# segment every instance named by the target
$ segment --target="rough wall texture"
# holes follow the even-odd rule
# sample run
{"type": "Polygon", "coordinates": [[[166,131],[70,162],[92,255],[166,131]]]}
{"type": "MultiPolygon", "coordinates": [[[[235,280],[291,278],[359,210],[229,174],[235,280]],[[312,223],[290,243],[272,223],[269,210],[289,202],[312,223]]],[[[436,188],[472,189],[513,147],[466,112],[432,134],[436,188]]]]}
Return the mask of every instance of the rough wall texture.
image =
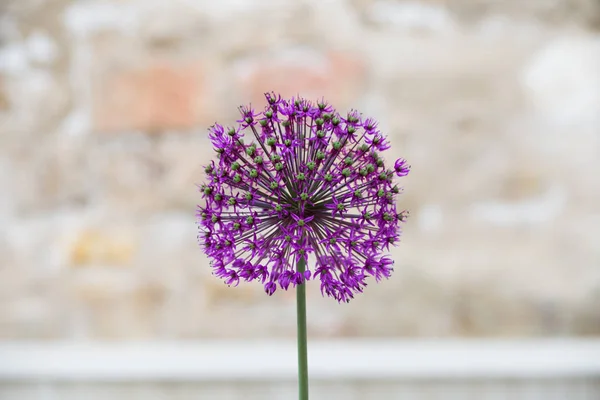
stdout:
{"type": "Polygon", "coordinates": [[[398,263],[394,278],[369,289],[347,306],[320,297],[317,284],[309,288],[309,331],[312,336],[433,336],[582,335],[600,332],[600,0],[469,1],[299,0],[293,1],[235,0],[4,0],[0,5],[0,289],[0,338],[171,338],[292,336],[295,328],[293,292],[264,296],[261,285],[242,285],[232,290],[213,278],[196,242],[194,210],[199,197],[194,184],[202,180],[202,166],[212,154],[205,127],[214,122],[235,119],[237,106],[251,101],[259,105],[264,90],[328,98],[340,109],[356,108],[379,119],[391,138],[394,151],[410,160],[414,170],[404,181],[403,205],[412,211],[401,246],[393,253],[398,263]]]}

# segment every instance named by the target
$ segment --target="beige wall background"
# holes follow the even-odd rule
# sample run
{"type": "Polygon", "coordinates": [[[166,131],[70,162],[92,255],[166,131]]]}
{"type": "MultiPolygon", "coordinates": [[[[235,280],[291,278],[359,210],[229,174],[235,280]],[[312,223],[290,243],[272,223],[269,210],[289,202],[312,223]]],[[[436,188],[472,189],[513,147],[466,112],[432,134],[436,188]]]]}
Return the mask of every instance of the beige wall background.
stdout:
{"type": "Polygon", "coordinates": [[[203,179],[202,166],[213,156],[205,129],[214,122],[233,122],[237,106],[250,102],[262,108],[262,92],[272,90],[315,98],[325,96],[342,112],[353,107],[378,119],[394,145],[388,157],[407,157],[413,168],[399,202],[411,211],[401,246],[393,251],[397,267],[392,280],[370,285],[364,294],[345,306],[321,297],[316,284],[309,285],[309,333],[310,337],[383,336],[395,337],[600,335],[600,1],[596,0],[430,0],[426,1],[342,0],[269,1],[265,0],[3,0],[0,4],[0,248],[0,339],[150,339],[294,337],[295,331],[294,293],[279,292],[269,299],[259,285],[243,284],[234,289],[211,277],[208,263],[196,243],[195,204],[201,200],[194,185],[203,179]]]}

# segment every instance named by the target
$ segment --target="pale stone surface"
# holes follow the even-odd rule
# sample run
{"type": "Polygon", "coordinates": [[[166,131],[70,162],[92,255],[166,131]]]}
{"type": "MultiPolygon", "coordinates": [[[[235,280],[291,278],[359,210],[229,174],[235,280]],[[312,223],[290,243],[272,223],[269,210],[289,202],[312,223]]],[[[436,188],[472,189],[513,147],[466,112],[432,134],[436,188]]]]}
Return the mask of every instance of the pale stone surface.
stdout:
{"type": "Polygon", "coordinates": [[[214,122],[233,123],[240,103],[261,104],[261,92],[274,89],[289,95],[326,96],[342,110],[354,107],[380,120],[393,145],[389,158],[405,156],[414,167],[399,202],[412,212],[400,247],[392,253],[398,264],[393,280],[369,285],[365,293],[346,306],[320,297],[318,283],[309,286],[309,331],[312,336],[473,336],[572,335],[600,333],[600,178],[600,67],[599,2],[590,0],[474,2],[470,1],[312,0],[293,1],[121,0],[11,0],[0,5],[0,187],[0,338],[173,338],[294,336],[294,293],[265,297],[259,284],[229,288],[211,277],[207,261],[196,244],[195,206],[200,200],[195,184],[202,182],[202,167],[212,156],[205,128],[214,122]]]}
{"type": "MultiPolygon", "coordinates": [[[[503,399],[516,397],[525,400],[561,400],[565,399],[584,400],[595,400],[600,392],[600,382],[596,379],[564,379],[558,380],[530,379],[524,380],[489,381],[471,380],[447,382],[443,380],[431,381],[369,382],[325,382],[315,381],[311,382],[311,399],[322,400],[341,398],[352,400],[368,400],[372,399],[389,400],[399,399],[420,400],[435,398],[442,398],[450,400],[461,400],[467,398],[503,399]]],[[[165,400],[169,399],[184,400],[207,399],[232,400],[240,399],[257,400],[267,399],[278,400],[286,400],[297,396],[296,384],[291,382],[280,383],[276,382],[245,383],[237,382],[203,383],[159,383],[147,382],[129,383],[102,384],[84,383],[51,384],[45,383],[34,384],[10,383],[0,386],[0,394],[4,400],[35,400],[42,399],[79,400],[83,398],[91,400],[119,399],[140,400],[165,400]]]]}

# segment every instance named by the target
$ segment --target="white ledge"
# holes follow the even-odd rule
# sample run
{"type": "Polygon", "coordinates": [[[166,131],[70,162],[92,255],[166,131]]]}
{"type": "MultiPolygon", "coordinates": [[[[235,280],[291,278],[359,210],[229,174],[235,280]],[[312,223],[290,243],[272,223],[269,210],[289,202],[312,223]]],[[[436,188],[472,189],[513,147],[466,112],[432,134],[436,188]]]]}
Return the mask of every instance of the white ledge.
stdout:
{"type": "MultiPolygon", "coordinates": [[[[124,343],[16,342],[0,342],[0,381],[109,381],[114,382],[145,381],[255,381],[292,380],[296,378],[296,350],[294,341],[199,341],[195,342],[128,342],[124,343]]],[[[600,340],[456,341],[405,341],[373,340],[313,341],[309,343],[309,368],[312,379],[324,380],[476,379],[600,377],[600,340]]]]}

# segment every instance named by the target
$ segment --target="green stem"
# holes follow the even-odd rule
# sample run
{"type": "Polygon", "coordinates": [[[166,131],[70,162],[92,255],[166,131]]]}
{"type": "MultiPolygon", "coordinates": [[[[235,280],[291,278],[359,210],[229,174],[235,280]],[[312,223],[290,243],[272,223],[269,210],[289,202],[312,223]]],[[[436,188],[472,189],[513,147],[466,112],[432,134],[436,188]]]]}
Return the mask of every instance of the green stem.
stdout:
{"type": "MultiPolygon", "coordinates": [[[[306,285],[304,283],[296,286],[297,302],[297,336],[298,358],[298,369],[299,391],[299,400],[308,400],[309,396],[308,391],[308,374],[307,351],[306,309],[306,298],[305,291],[306,285]]],[[[304,274],[306,262],[302,257],[297,264],[297,272],[304,274]]]]}

